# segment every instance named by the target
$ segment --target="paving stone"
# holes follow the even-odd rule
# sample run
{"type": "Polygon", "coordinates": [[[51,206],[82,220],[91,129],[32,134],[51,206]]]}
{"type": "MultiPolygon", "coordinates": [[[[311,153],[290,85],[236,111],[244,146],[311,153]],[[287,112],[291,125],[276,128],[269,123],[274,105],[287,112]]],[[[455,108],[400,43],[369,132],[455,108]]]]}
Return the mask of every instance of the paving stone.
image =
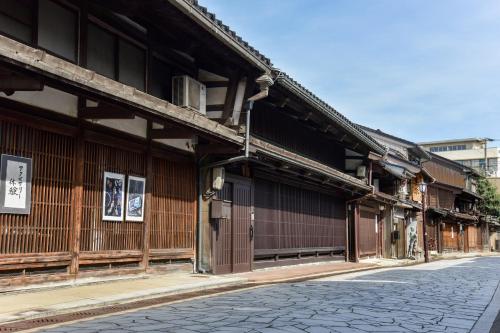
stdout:
{"type": "Polygon", "coordinates": [[[134,332],[173,332],[177,333],[232,332],[272,333],[285,332],[294,333],[305,332],[364,333],[368,332],[457,333],[467,333],[481,315],[488,304],[500,279],[500,257],[485,257],[472,260],[456,260],[456,267],[447,262],[436,262],[426,265],[359,273],[355,277],[339,276],[298,283],[288,283],[273,285],[162,306],[151,309],[110,316],[104,318],[76,323],[42,331],[47,333],[134,332]]]}

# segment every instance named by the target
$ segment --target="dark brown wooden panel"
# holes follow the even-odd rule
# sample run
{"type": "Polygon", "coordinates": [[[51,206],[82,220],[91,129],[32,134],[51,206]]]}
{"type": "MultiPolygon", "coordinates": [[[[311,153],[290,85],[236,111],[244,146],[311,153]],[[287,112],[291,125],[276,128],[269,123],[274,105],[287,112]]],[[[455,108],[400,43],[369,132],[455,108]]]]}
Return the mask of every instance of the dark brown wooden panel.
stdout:
{"type": "Polygon", "coordinates": [[[286,255],[286,249],[289,249],[289,254],[298,254],[297,249],[320,248],[329,248],[333,251],[345,247],[345,204],[340,200],[322,193],[285,184],[257,178],[255,182],[255,248],[257,252],[269,254],[274,251],[276,255],[286,255]]]}
{"type": "Polygon", "coordinates": [[[360,256],[367,256],[376,255],[377,245],[377,238],[375,226],[375,213],[362,208],[360,209],[359,232],[359,246],[360,256]]]}
{"type": "Polygon", "coordinates": [[[194,249],[195,237],[196,209],[196,178],[195,165],[191,163],[184,163],[174,162],[159,158],[153,158],[152,200],[152,218],[150,230],[150,249],[170,249],[175,248],[190,249],[194,249]]]}
{"type": "Polygon", "coordinates": [[[449,165],[451,164],[442,163],[438,160],[433,160],[425,162],[424,166],[437,181],[444,184],[461,188],[465,188],[465,174],[460,171],[460,167],[456,166],[456,167],[449,165]]]}
{"type": "Polygon", "coordinates": [[[445,223],[442,231],[443,237],[443,250],[446,251],[458,251],[459,247],[459,226],[455,224],[445,223]]]}
{"type": "MultiPolygon", "coordinates": [[[[232,222],[230,218],[229,220],[222,220],[214,221],[212,225],[213,227],[213,238],[212,240],[214,248],[214,274],[223,274],[232,272],[232,259],[233,261],[232,252],[232,222]]],[[[233,200],[233,184],[229,182],[225,182],[222,190],[217,193],[217,198],[225,201],[232,202],[233,200]]]]}
{"type": "Polygon", "coordinates": [[[85,145],[85,161],[84,184],[83,207],[83,215],[81,231],[81,243],[80,247],[81,251],[100,251],[123,250],[142,250],[142,245],[143,225],[139,222],[111,222],[102,220],[102,202],[103,180],[104,172],[110,172],[121,173],[127,175],[145,176],[146,159],[144,154],[137,153],[119,149],[101,144],[87,142],[85,145]]]}
{"type": "Polygon", "coordinates": [[[32,200],[31,213],[27,215],[20,215],[0,214],[0,252],[4,254],[65,252],[69,251],[69,237],[71,230],[71,207],[74,151],[75,143],[73,138],[36,129],[28,125],[16,124],[6,121],[0,121],[0,150],[2,154],[8,154],[32,158],[32,200]]]}
{"type": "Polygon", "coordinates": [[[252,200],[251,182],[237,182],[233,183],[233,210],[232,214],[233,234],[233,272],[245,272],[251,270],[252,256],[251,240],[250,235],[252,200]]]}
{"type": "Polygon", "coordinates": [[[305,122],[301,122],[286,115],[278,109],[265,109],[262,104],[257,104],[252,112],[251,122],[251,127],[252,135],[263,138],[280,146],[285,147],[289,150],[303,155],[327,164],[340,170],[344,170],[344,159],[345,153],[343,148],[332,140],[327,139],[325,134],[307,127],[305,122]]]}

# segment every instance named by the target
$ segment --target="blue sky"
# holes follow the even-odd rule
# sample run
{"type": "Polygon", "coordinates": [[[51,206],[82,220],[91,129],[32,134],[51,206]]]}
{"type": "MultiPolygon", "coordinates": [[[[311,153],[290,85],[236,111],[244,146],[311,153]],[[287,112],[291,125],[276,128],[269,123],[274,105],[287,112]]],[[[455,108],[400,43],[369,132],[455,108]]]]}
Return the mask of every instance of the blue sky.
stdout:
{"type": "Polygon", "coordinates": [[[488,137],[500,139],[500,0],[307,0],[200,0],[201,4],[207,7],[252,45],[271,58],[275,66],[285,71],[353,121],[417,142],[422,141],[468,137],[488,137]]]}

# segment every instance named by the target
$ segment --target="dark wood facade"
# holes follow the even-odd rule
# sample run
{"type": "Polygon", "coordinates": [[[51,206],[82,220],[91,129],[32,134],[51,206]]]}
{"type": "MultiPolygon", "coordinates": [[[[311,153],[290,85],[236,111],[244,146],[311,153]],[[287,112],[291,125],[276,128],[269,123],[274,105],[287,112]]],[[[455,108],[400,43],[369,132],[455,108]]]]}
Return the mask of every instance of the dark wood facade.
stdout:
{"type": "Polygon", "coordinates": [[[474,194],[471,184],[475,183],[476,175],[459,164],[448,160],[432,153],[433,159],[425,163],[425,168],[436,178],[436,182],[428,187],[427,196],[428,211],[426,213],[428,217],[428,228],[432,231],[431,246],[432,250],[440,253],[459,252],[468,252],[483,251],[484,233],[485,226],[479,222],[479,218],[477,210],[477,203],[480,198],[474,194]]]}
{"type": "Polygon", "coordinates": [[[3,154],[17,155],[32,158],[33,162],[32,197],[32,212],[28,215],[0,214],[1,233],[0,240],[0,273],[10,273],[9,284],[43,273],[77,274],[80,270],[129,267],[143,269],[150,263],[162,260],[172,261],[190,261],[194,258],[196,210],[195,163],[192,158],[157,146],[151,154],[147,143],[122,135],[111,135],[101,128],[82,128],[39,118],[33,118],[25,113],[4,106],[0,115],[1,150],[3,154]],[[111,222],[102,220],[102,199],[104,170],[145,177],[152,183],[146,204],[151,212],[144,222],[111,222]],[[128,141],[128,146],[120,144],[123,139],[128,141]]]}
{"type": "Polygon", "coordinates": [[[272,181],[267,179],[255,178],[255,255],[257,259],[283,257],[301,255],[308,255],[340,253],[345,250],[345,205],[343,200],[314,190],[301,188],[281,182],[272,181]]]}

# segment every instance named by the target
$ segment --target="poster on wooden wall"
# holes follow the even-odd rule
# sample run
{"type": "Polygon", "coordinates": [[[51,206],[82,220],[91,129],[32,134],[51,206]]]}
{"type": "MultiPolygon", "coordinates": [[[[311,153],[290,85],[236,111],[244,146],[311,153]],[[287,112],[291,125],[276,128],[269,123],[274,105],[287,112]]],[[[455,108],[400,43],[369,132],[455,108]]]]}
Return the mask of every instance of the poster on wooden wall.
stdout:
{"type": "Polygon", "coordinates": [[[141,177],[129,176],[128,179],[127,194],[127,198],[126,221],[144,222],[144,207],[145,189],[145,185],[146,179],[141,177]]]}
{"type": "Polygon", "coordinates": [[[124,196],[123,192],[125,180],[125,175],[116,173],[108,172],[104,172],[104,179],[103,202],[103,217],[102,217],[104,221],[123,221],[124,215],[123,206],[124,208],[124,196]]]}
{"type": "Polygon", "coordinates": [[[31,206],[31,192],[32,170],[32,159],[23,157],[2,154],[0,164],[0,213],[17,214],[30,214],[31,206]]]}

